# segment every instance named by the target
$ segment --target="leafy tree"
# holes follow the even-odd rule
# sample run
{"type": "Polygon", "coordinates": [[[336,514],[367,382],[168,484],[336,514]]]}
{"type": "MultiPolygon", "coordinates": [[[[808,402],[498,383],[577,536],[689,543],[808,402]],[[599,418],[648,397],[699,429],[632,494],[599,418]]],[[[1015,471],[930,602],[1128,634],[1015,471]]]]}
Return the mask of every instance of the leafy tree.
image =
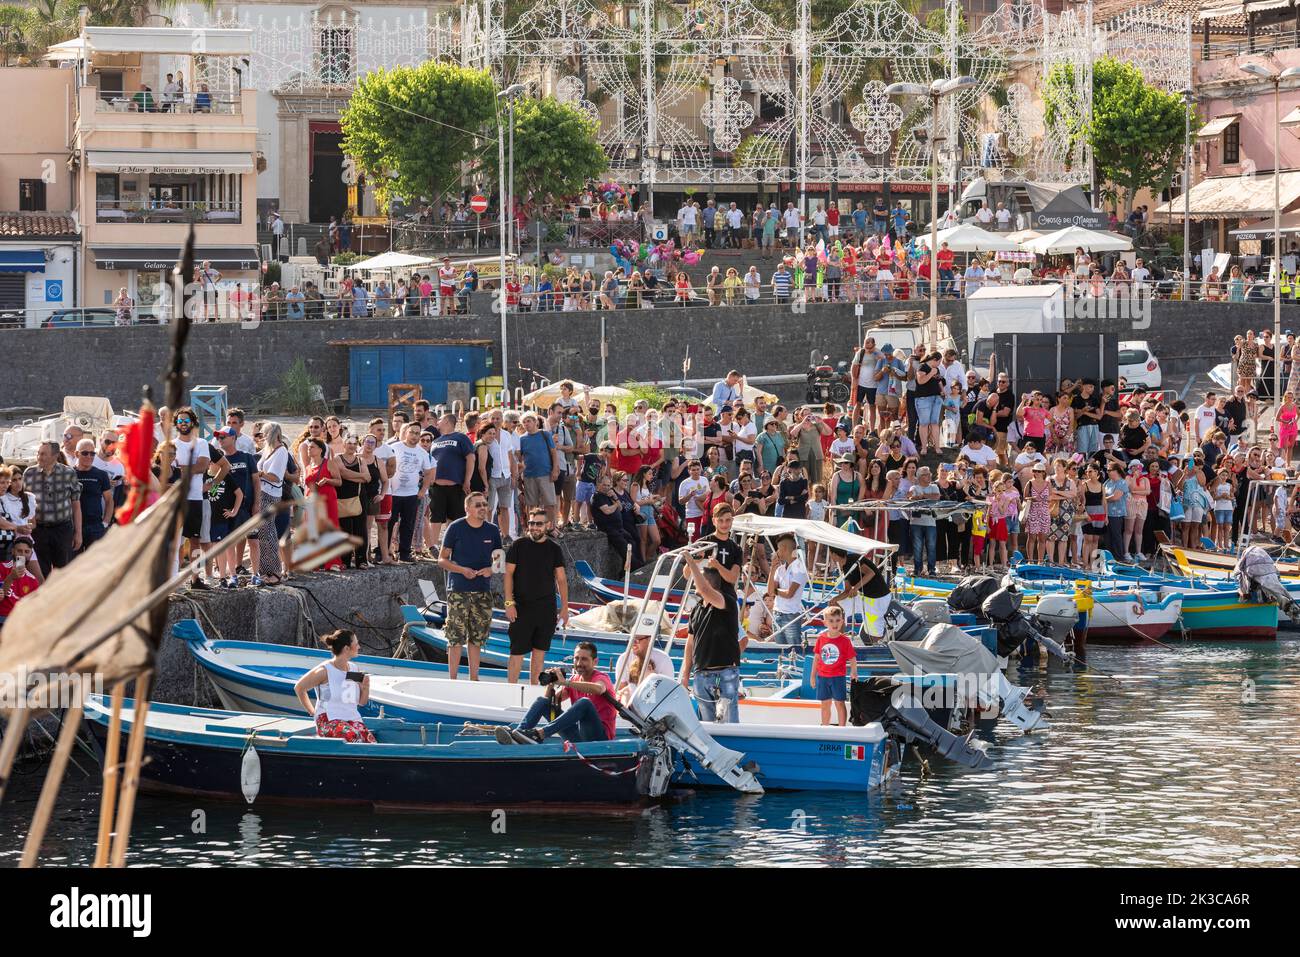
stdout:
{"type": "Polygon", "coordinates": [[[380,201],[385,204],[393,197],[440,196],[459,178],[461,164],[474,158],[478,140],[494,121],[496,88],[488,72],[431,61],[415,67],[382,68],[362,77],[339,119],[344,136],[343,151],[370,180],[380,201]]]}
{"type": "Polygon", "coordinates": [[[1180,96],[1147,83],[1137,67],[1105,57],[1094,65],[1092,119],[1089,136],[1099,179],[1110,182],[1123,193],[1125,216],[1131,211],[1136,192],[1145,188],[1157,193],[1169,186],[1184,150],[1189,108],[1180,96]]]}
{"type": "MultiPolygon", "coordinates": [[[[538,99],[520,99],[515,103],[514,168],[515,194],[522,198],[531,194],[537,199],[545,201],[579,192],[588,180],[602,175],[609,167],[608,159],[596,138],[597,123],[582,111],[549,97],[538,99]]],[[[491,180],[497,181],[497,151],[492,149],[483,151],[482,167],[491,180]]]]}

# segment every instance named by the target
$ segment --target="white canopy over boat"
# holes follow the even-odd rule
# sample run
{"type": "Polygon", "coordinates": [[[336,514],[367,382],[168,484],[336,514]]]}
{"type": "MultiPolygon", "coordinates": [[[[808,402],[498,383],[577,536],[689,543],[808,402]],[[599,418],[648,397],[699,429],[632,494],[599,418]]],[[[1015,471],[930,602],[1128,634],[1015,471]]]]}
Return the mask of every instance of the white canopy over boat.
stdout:
{"type": "Polygon", "coordinates": [[[898,545],[877,541],[845,530],[821,521],[750,514],[735,515],[732,530],[736,534],[772,537],[789,533],[801,538],[852,554],[862,554],[897,551],[898,545]]]}

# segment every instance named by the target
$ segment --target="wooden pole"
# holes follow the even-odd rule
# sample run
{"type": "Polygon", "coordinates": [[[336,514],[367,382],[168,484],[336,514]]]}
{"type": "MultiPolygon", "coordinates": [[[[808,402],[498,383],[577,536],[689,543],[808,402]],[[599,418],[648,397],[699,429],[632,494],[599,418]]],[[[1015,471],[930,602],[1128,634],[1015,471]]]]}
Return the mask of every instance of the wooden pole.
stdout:
{"type": "Polygon", "coordinates": [[[120,768],[120,746],[121,712],[124,694],[125,682],[119,682],[114,685],[111,702],[111,714],[105,747],[102,780],[103,786],[94,868],[104,868],[108,864],[113,817],[121,779],[120,768]]]}
{"type": "Polygon", "coordinates": [[[82,722],[83,704],[79,702],[66,711],[54,754],[46,776],[27,837],[20,864],[22,868],[36,867],[41,845],[53,811],[66,769],[69,756],[82,722]]]}
{"type": "Polygon", "coordinates": [[[0,750],[0,803],[2,803],[11,770],[15,762],[28,723],[31,717],[31,708],[24,706],[11,711],[5,730],[5,735],[0,750]]]}
{"type": "Polygon", "coordinates": [[[110,861],[110,866],[116,868],[124,867],[134,808],[145,741],[149,694],[152,675],[152,670],[146,670],[137,679],[133,705],[132,726],[128,742],[128,754],[122,781],[110,861]]]}

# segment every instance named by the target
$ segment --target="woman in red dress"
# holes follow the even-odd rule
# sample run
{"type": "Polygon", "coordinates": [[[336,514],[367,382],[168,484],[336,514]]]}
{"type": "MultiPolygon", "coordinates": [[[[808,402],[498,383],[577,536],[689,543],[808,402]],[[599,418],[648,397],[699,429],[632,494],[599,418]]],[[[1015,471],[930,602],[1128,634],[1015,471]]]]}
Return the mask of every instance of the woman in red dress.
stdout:
{"type": "MultiPolygon", "coordinates": [[[[339,528],[339,513],[337,491],[343,480],[334,465],[335,457],[329,455],[325,442],[317,438],[310,438],[303,443],[307,458],[307,469],[306,486],[309,494],[320,499],[330,523],[335,528],[339,528]]],[[[325,565],[326,569],[341,570],[343,566],[339,558],[333,558],[325,565]]]]}

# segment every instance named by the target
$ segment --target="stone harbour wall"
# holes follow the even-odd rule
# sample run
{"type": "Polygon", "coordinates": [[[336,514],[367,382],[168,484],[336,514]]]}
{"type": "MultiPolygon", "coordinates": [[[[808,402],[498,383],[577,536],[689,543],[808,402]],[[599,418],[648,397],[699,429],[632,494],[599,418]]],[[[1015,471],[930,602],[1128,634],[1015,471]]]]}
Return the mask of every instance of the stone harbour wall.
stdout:
{"type": "MultiPolygon", "coordinates": [[[[677,381],[689,347],[692,379],[719,376],[734,367],[752,376],[803,373],[813,352],[848,359],[860,331],[882,313],[903,308],[926,308],[925,303],[866,303],[859,319],[851,304],[812,304],[800,313],[787,306],[655,308],[604,313],[522,313],[509,316],[507,332],[510,365],[521,363],[553,378],[568,376],[595,384],[601,382],[601,325],[608,343],[604,381],[677,381]]],[[[494,372],[500,369],[500,317],[491,313],[485,295],[473,304],[476,314],[465,317],[264,322],[250,330],[234,324],[198,324],[193,330],[185,359],[191,384],[226,384],[232,403],[246,405],[276,386],[283,372],[300,356],[329,399],[338,396],[349,379],[348,341],[401,342],[410,340],[485,343],[493,349],[494,372]]],[[[119,408],[134,408],[146,383],[162,396],[160,377],[170,344],[167,327],[139,326],[127,328],[0,330],[0,408],[21,406],[58,410],[65,394],[105,395],[119,408]]],[[[1070,319],[1066,331],[1115,332],[1123,338],[1149,340],[1167,373],[1201,373],[1226,359],[1234,334],[1272,327],[1272,305],[1163,301],[1153,303],[1149,328],[1126,318],[1070,319]]],[[[965,302],[942,302],[959,343],[965,344],[965,302]]],[[[1283,329],[1300,327],[1300,307],[1283,305],[1283,329]]]]}

